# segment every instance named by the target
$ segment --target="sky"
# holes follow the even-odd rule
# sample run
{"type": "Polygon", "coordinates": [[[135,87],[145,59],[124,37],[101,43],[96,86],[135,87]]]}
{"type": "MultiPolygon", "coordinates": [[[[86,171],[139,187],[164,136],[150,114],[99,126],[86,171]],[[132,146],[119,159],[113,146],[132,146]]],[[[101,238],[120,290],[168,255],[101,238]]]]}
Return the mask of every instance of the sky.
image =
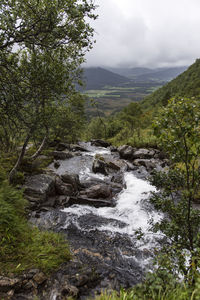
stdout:
{"type": "Polygon", "coordinates": [[[195,59],[200,57],[200,0],[93,0],[98,7],[95,12],[99,15],[98,19],[90,23],[95,30],[95,35],[96,43],[93,48],[86,56],[88,67],[100,66],[109,67],[147,67],[151,68],[180,66],[189,65],[193,63],[195,59]]]}

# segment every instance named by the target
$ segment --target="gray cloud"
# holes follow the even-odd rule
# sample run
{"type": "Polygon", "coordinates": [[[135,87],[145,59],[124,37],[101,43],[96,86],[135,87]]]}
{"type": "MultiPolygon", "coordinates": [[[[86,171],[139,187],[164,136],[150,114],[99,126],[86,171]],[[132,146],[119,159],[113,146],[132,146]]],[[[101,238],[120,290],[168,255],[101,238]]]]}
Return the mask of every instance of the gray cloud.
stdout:
{"type": "Polygon", "coordinates": [[[200,0],[170,0],[166,1],[162,0],[96,0],[95,3],[100,6],[96,11],[99,17],[92,25],[95,29],[96,33],[95,37],[97,42],[94,47],[86,57],[88,66],[137,66],[158,67],[191,64],[194,60],[200,56],[200,41],[199,37],[200,19],[200,0]]]}

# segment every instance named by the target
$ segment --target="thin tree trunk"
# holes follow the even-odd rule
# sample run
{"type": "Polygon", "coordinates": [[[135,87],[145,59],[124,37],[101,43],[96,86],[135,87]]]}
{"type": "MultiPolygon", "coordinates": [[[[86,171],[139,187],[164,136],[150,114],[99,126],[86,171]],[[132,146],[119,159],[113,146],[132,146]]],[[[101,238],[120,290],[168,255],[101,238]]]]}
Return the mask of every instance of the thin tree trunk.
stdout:
{"type": "Polygon", "coordinates": [[[45,136],[39,148],[38,149],[31,157],[32,160],[36,159],[40,154],[44,147],[47,139],[47,136],[45,136]]]}
{"type": "Polygon", "coordinates": [[[12,169],[9,174],[9,182],[11,183],[15,174],[16,174],[17,170],[21,164],[22,161],[25,154],[27,145],[31,136],[31,134],[29,133],[26,138],[25,140],[19,156],[17,161],[15,165],[12,169]]]}

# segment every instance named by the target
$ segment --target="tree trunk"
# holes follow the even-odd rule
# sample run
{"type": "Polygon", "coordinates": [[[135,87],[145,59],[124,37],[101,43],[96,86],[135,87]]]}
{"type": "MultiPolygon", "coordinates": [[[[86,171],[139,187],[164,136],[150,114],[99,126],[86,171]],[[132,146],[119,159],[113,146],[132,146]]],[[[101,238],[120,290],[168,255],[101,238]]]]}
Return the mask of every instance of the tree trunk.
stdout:
{"type": "Polygon", "coordinates": [[[26,138],[25,140],[19,156],[17,161],[15,165],[12,169],[9,174],[9,182],[12,183],[13,178],[17,171],[17,170],[21,164],[22,161],[25,154],[27,145],[31,136],[31,134],[29,133],[26,138]]]}
{"type": "Polygon", "coordinates": [[[36,159],[40,154],[44,147],[47,139],[47,136],[45,136],[39,148],[38,149],[31,157],[32,160],[36,159]]]}

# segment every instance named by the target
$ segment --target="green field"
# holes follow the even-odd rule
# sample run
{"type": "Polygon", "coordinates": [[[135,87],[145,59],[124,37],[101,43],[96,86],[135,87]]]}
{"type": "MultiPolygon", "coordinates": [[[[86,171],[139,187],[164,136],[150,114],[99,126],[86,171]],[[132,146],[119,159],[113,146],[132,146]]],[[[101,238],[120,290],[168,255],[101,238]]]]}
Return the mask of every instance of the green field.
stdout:
{"type": "Polygon", "coordinates": [[[88,97],[86,108],[87,114],[89,117],[98,115],[99,113],[102,115],[110,115],[119,111],[132,102],[136,102],[142,100],[146,96],[150,94],[157,89],[161,87],[160,83],[158,84],[154,82],[142,82],[138,83],[131,83],[135,86],[118,86],[120,87],[112,86],[105,86],[104,88],[95,90],[86,90],[83,94],[88,97]],[[92,99],[95,101],[95,105],[92,105],[92,99]]]}

